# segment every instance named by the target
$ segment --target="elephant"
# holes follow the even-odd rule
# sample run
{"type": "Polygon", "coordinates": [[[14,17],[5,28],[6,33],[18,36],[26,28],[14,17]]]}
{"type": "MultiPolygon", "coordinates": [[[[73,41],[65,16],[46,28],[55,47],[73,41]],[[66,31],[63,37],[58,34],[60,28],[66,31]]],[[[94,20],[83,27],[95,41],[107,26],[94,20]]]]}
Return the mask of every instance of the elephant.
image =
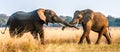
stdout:
{"type": "Polygon", "coordinates": [[[76,27],[72,25],[71,25],[67,22],[66,22],[57,16],[55,12],[49,9],[47,9],[39,8],[39,9],[29,12],[19,11],[12,14],[9,18],[7,22],[7,25],[3,33],[5,33],[7,27],[9,27],[9,32],[11,37],[15,37],[13,36],[17,35],[17,37],[21,37],[24,33],[29,32],[31,33],[34,38],[34,39],[38,39],[38,33],[40,38],[41,44],[44,44],[44,33],[43,24],[49,25],[47,24],[50,23],[61,23],[67,26],[72,27],[76,27]]]}
{"type": "MultiPolygon", "coordinates": [[[[99,44],[100,40],[102,36],[103,35],[107,40],[108,44],[111,44],[112,43],[111,38],[111,34],[110,36],[108,21],[104,14],[103,14],[100,12],[95,12],[91,9],[86,9],[79,11],[80,10],[76,10],[74,14],[74,16],[71,22],[68,22],[73,25],[77,24],[75,25],[82,24],[83,30],[84,30],[82,35],[78,44],[82,44],[85,37],[86,39],[88,44],[91,44],[90,37],[89,39],[90,30],[91,30],[98,33],[99,35],[98,36],[98,40],[97,38],[96,44],[99,44]]],[[[64,30],[64,28],[68,27],[66,26],[65,25],[62,29],[64,30]]]]}

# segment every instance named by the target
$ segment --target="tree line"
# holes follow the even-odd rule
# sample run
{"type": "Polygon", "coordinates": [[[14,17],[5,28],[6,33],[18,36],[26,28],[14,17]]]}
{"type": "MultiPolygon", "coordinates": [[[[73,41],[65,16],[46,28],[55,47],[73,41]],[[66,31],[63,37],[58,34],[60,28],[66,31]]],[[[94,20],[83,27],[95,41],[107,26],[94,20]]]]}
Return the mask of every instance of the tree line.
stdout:
{"type": "MultiPolygon", "coordinates": [[[[109,15],[108,14],[107,18],[109,22],[109,26],[113,26],[118,27],[120,26],[120,17],[116,17],[109,15]]],[[[5,27],[8,19],[10,17],[5,14],[0,14],[0,27],[5,27]]],[[[70,22],[72,19],[72,17],[70,16],[66,16],[60,15],[59,17],[66,21],[66,22],[70,22]]],[[[54,23],[55,24],[49,23],[48,25],[44,25],[44,26],[55,27],[59,27],[64,26],[62,24],[54,23]]]]}
{"type": "Polygon", "coordinates": [[[108,15],[107,18],[109,22],[109,26],[120,26],[120,17],[114,17],[110,15],[108,15]]]}

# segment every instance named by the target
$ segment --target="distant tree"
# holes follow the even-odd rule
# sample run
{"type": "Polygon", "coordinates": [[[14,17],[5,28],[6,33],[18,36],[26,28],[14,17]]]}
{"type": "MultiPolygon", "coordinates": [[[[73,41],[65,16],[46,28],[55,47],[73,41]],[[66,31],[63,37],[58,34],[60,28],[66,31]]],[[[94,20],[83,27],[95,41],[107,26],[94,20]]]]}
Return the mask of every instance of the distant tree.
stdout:
{"type": "Polygon", "coordinates": [[[116,18],[115,21],[116,22],[120,22],[120,18],[116,18]]]}
{"type": "Polygon", "coordinates": [[[72,17],[68,16],[67,15],[65,21],[68,22],[72,21],[72,17]]]}
{"type": "Polygon", "coordinates": [[[112,15],[108,15],[107,18],[109,22],[109,26],[120,26],[120,18],[111,16],[112,15]]]}
{"type": "Polygon", "coordinates": [[[66,17],[62,15],[59,16],[59,17],[64,20],[66,19],[66,17]]]}
{"type": "Polygon", "coordinates": [[[116,26],[120,26],[120,18],[116,18],[114,22],[116,26]]]}
{"type": "Polygon", "coordinates": [[[8,19],[7,18],[9,17],[5,14],[0,14],[0,18],[8,19]]]}
{"type": "Polygon", "coordinates": [[[0,27],[2,26],[6,26],[5,25],[7,21],[8,17],[6,14],[0,14],[0,27]]]}
{"type": "Polygon", "coordinates": [[[109,15],[108,14],[107,18],[109,22],[109,26],[115,26],[113,25],[115,18],[113,16],[109,15]]]}

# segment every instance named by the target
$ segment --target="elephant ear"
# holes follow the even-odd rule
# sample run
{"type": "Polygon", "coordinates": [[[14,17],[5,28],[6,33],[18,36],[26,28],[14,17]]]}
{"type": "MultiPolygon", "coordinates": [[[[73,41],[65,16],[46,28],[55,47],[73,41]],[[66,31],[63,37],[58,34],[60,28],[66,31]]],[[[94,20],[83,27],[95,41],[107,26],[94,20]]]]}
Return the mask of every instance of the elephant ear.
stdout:
{"type": "Polygon", "coordinates": [[[44,20],[42,21],[46,22],[46,18],[45,13],[44,15],[45,10],[40,8],[40,10],[39,8],[37,12],[41,20],[44,20]]]}
{"type": "Polygon", "coordinates": [[[85,12],[84,15],[83,20],[84,18],[84,22],[88,22],[88,21],[93,19],[94,15],[94,12],[92,11],[87,11],[89,12],[85,12]]]}

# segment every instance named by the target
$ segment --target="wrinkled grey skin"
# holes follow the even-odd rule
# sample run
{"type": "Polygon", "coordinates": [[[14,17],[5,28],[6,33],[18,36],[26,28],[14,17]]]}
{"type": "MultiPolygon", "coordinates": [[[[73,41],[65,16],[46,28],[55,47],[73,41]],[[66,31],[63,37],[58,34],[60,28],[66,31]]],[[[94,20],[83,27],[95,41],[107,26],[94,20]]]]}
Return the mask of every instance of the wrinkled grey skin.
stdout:
{"type": "Polygon", "coordinates": [[[35,39],[38,39],[38,33],[39,35],[41,39],[40,39],[42,44],[44,44],[44,33],[43,24],[54,23],[61,23],[65,25],[71,27],[75,27],[73,26],[59,18],[54,11],[47,9],[45,9],[44,14],[46,18],[46,22],[40,19],[40,17],[37,12],[39,9],[29,12],[25,12],[21,11],[16,12],[10,16],[7,22],[7,25],[3,33],[5,33],[6,28],[9,27],[9,32],[11,37],[14,37],[16,35],[20,37],[24,34],[24,33],[29,32],[32,34],[35,39]]]}
{"type": "MultiPolygon", "coordinates": [[[[74,16],[74,17],[70,23],[70,24],[74,25],[75,24],[82,24],[83,29],[84,31],[81,38],[80,39],[79,43],[78,44],[84,43],[83,42],[84,38],[86,38],[88,44],[91,44],[90,37],[89,39],[90,30],[97,32],[99,35],[98,36],[98,40],[97,38],[96,44],[99,44],[101,37],[104,36],[107,40],[108,44],[111,44],[112,43],[110,34],[108,28],[108,21],[106,17],[104,17],[106,16],[99,12],[94,12],[90,9],[84,9],[86,10],[78,11],[80,10],[75,11],[74,16]]],[[[65,27],[64,25],[63,30],[65,27]]]]}

